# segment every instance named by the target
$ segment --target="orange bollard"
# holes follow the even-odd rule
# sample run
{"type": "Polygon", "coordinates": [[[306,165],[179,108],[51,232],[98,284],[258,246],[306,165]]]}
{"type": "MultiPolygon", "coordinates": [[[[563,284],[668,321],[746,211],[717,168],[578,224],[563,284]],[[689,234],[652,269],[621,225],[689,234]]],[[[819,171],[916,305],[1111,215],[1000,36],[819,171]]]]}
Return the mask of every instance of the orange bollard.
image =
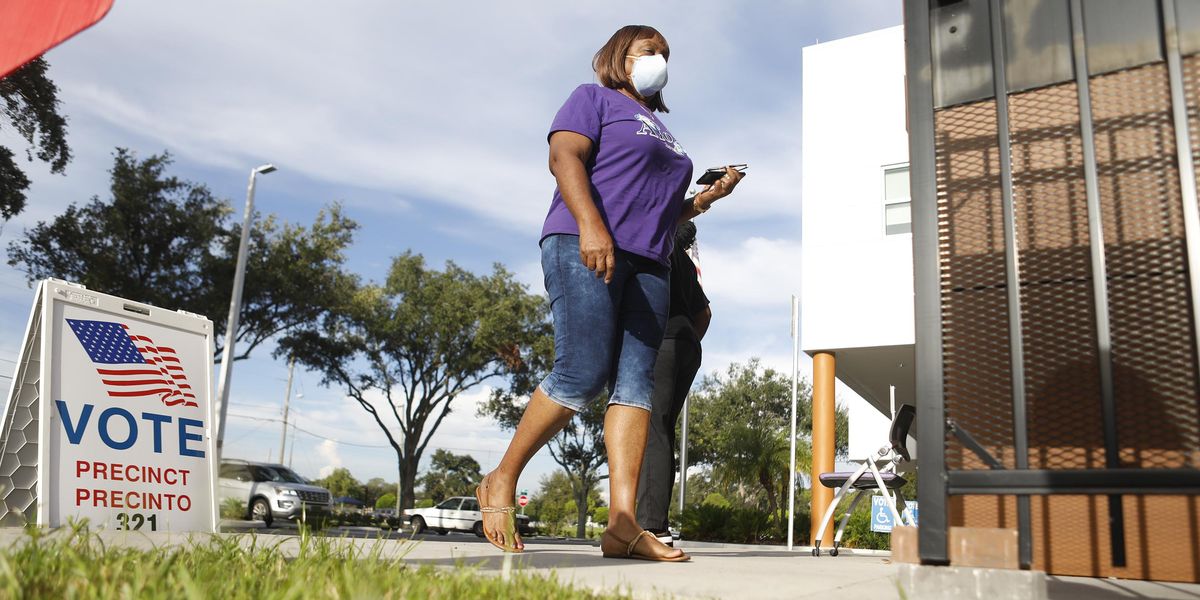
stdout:
{"type": "MultiPolygon", "coordinates": [[[[835,357],[833,353],[820,352],[813,355],[814,374],[812,392],[812,468],[811,475],[812,487],[810,543],[814,543],[816,535],[825,512],[833,501],[834,491],[819,484],[819,474],[834,471],[835,443],[835,357]]],[[[831,548],[833,543],[834,527],[827,527],[821,544],[822,548],[831,548]]]]}

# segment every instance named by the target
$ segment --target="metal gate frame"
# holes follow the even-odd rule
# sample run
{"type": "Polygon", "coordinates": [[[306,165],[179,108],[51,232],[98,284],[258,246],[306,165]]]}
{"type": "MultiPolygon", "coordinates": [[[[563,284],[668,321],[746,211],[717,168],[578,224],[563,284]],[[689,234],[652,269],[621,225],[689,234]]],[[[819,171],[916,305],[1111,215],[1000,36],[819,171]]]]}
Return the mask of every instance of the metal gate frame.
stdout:
{"type": "MultiPolygon", "coordinates": [[[[1031,495],[1062,494],[1108,495],[1114,567],[1125,564],[1121,499],[1122,494],[1200,494],[1200,469],[1176,468],[1148,469],[1120,468],[1118,461],[1106,277],[1093,277],[1107,469],[1054,470],[1028,468],[1020,303],[1011,160],[1005,75],[1004,30],[1000,0],[990,0],[991,53],[1000,155],[1008,303],[1014,434],[1017,468],[1001,470],[948,470],[946,458],[946,414],[944,388],[935,150],[932,42],[929,11],[938,0],[904,0],[908,115],[914,263],[917,420],[920,476],[918,497],[922,510],[918,551],[922,564],[948,565],[948,499],[955,495],[1017,495],[1019,559],[1023,569],[1032,565],[1031,495]]],[[[1195,343],[1200,339],[1200,286],[1200,218],[1173,0],[1159,0],[1178,157],[1195,343]]],[[[1078,92],[1093,273],[1105,273],[1103,234],[1100,226],[1097,172],[1080,0],[1070,0],[1073,61],[1078,92]]]]}

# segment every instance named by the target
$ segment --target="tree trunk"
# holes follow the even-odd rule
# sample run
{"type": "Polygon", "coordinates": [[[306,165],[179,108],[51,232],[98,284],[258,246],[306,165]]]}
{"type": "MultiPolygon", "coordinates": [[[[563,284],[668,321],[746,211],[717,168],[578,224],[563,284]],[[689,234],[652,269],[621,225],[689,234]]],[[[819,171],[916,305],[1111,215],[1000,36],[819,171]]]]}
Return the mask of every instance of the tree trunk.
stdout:
{"type": "Polygon", "coordinates": [[[410,509],[414,507],[415,503],[415,492],[414,494],[417,465],[417,460],[406,460],[402,458],[400,462],[399,475],[399,480],[400,496],[399,501],[402,509],[410,509]]]}
{"type": "Polygon", "coordinates": [[[769,506],[769,514],[775,515],[779,514],[779,507],[775,493],[770,481],[770,474],[764,470],[759,470],[759,480],[766,494],[769,506]]]}
{"type": "Polygon", "coordinates": [[[586,485],[587,482],[581,478],[580,485],[576,488],[577,518],[577,529],[576,536],[579,538],[587,538],[586,525],[588,518],[588,499],[591,490],[591,486],[586,485]]]}
{"type": "Polygon", "coordinates": [[[400,502],[403,508],[410,509],[415,506],[415,495],[414,491],[417,472],[421,455],[418,451],[416,442],[420,436],[405,432],[401,444],[401,449],[398,453],[399,471],[399,485],[401,492],[400,502]]]}

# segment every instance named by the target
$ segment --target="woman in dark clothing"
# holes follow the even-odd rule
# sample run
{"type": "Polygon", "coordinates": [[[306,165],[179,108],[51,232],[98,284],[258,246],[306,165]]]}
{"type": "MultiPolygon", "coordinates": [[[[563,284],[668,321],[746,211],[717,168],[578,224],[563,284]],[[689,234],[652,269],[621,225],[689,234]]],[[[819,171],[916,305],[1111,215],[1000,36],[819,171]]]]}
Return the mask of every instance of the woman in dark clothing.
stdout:
{"type": "Polygon", "coordinates": [[[671,298],[668,321],[664,338],[660,347],[655,367],[650,426],[638,488],[637,511],[638,524],[669,546],[674,546],[668,527],[668,513],[676,471],[675,454],[676,441],[675,426],[700,365],[702,355],[701,342],[712,316],[708,300],[701,287],[696,266],[686,252],[695,244],[696,226],[689,221],[678,226],[672,260],[670,291],[671,298]]]}

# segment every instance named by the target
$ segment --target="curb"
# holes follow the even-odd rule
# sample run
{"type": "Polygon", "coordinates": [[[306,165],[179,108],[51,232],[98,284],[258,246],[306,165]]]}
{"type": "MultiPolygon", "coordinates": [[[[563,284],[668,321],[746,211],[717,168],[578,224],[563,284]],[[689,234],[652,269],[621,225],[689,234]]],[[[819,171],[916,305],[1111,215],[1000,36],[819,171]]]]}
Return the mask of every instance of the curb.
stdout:
{"type": "MultiPolygon", "coordinates": [[[[689,547],[696,548],[721,548],[745,550],[765,550],[781,552],[789,552],[786,545],[772,545],[742,544],[696,541],[681,539],[676,541],[675,547],[685,548],[689,547]]],[[[860,549],[845,547],[839,547],[839,555],[852,555],[891,558],[891,550],[860,549]]],[[[794,545],[791,552],[798,555],[811,555],[812,545],[794,545]]],[[[822,556],[827,555],[828,547],[822,550],[822,556]]]]}

